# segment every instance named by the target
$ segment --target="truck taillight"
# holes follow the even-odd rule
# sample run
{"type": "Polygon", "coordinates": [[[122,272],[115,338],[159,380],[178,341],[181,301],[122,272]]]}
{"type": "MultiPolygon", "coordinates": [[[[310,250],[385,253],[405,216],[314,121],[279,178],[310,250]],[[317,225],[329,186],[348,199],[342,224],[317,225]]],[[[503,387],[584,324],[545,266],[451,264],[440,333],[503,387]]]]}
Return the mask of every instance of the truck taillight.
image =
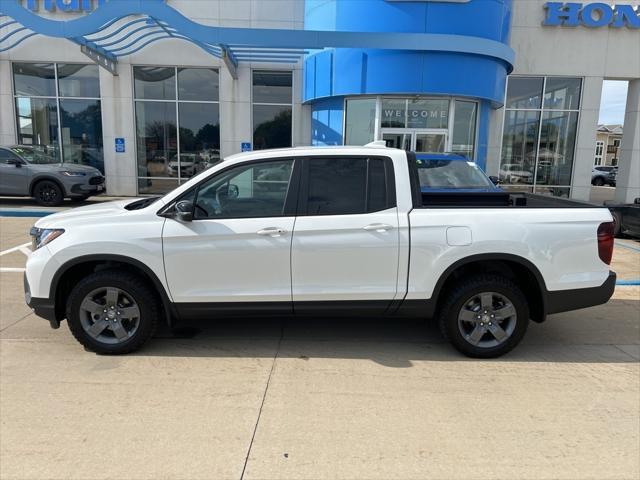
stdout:
{"type": "Polygon", "coordinates": [[[606,222],[599,225],[597,232],[598,240],[598,252],[601,260],[608,265],[610,264],[612,258],[614,242],[614,222],[606,222]]]}

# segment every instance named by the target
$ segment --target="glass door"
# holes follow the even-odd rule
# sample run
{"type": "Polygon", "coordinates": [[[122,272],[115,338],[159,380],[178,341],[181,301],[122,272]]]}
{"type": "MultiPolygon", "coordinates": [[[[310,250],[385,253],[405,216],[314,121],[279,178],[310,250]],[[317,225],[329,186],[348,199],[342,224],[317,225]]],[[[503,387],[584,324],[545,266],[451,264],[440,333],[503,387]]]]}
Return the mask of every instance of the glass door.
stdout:
{"type": "Polygon", "coordinates": [[[385,142],[387,147],[394,148],[403,149],[408,151],[413,148],[413,143],[412,132],[404,129],[400,130],[394,130],[384,129],[382,133],[382,138],[385,142]]]}
{"type": "Polygon", "coordinates": [[[420,153],[443,153],[446,151],[447,139],[447,135],[446,131],[415,131],[413,134],[414,138],[413,151],[420,153]]]}
{"type": "Polygon", "coordinates": [[[447,146],[447,130],[429,130],[407,129],[382,129],[382,138],[385,142],[387,147],[414,151],[418,153],[445,153],[447,146]]]}

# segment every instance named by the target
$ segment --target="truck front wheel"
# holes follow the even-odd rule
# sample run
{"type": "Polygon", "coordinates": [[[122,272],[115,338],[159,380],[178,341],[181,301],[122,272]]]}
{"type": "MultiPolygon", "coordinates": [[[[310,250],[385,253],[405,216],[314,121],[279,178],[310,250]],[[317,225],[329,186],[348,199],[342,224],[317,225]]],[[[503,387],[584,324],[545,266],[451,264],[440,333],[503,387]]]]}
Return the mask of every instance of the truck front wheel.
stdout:
{"type": "Polygon", "coordinates": [[[155,294],[140,277],[129,272],[116,270],[103,270],[91,274],[78,283],[72,290],[67,303],[67,318],[70,330],[76,339],[89,350],[102,354],[123,354],[132,352],[140,348],[155,332],[158,316],[157,300],[155,294]]]}
{"type": "Polygon", "coordinates": [[[502,276],[490,274],[483,274],[471,277],[457,284],[447,292],[442,306],[439,310],[439,324],[442,334],[462,353],[473,358],[491,358],[501,356],[515,347],[524,336],[529,322],[529,310],[525,296],[515,283],[502,276]]]}

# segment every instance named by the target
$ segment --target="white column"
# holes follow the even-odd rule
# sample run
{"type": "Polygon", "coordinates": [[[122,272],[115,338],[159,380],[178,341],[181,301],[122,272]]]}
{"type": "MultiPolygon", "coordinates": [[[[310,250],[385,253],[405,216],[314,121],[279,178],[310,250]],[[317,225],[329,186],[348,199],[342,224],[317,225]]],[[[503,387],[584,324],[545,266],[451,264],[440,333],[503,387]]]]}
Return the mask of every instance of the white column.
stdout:
{"type": "Polygon", "coordinates": [[[594,162],[597,127],[603,83],[603,77],[585,77],[583,85],[582,103],[576,139],[576,145],[572,179],[572,185],[571,198],[588,201],[591,193],[591,173],[594,162]]]}
{"type": "Polygon", "coordinates": [[[221,159],[241,151],[241,142],[253,142],[253,136],[251,104],[252,73],[249,64],[242,64],[237,68],[238,79],[233,78],[224,66],[219,67],[220,73],[220,123],[221,159]]]}
{"type": "Polygon", "coordinates": [[[640,197],[640,79],[636,79],[629,82],[624,123],[624,131],[620,149],[619,168],[616,182],[617,186],[615,196],[615,201],[623,203],[632,203],[634,199],[640,197]]]}
{"type": "Polygon", "coordinates": [[[131,65],[127,63],[118,63],[118,76],[113,75],[104,69],[100,68],[101,102],[106,186],[108,195],[123,196],[137,196],[137,175],[138,171],[136,156],[136,132],[133,101],[133,86],[131,65]],[[115,153],[115,138],[125,138],[125,153],[115,153]]]}
{"type": "Polygon", "coordinates": [[[503,132],[503,127],[505,110],[504,107],[499,109],[491,109],[489,115],[489,121],[488,142],[486,164],[486,174],[493,176],[498,176],[501,162],[501,147],[503,132]]]}
{"type": "Polygon", "coordinates": [[[12,91],[11,90],[12,81],[11,76],[11,63],[7,60],[0,60],[0,145],[10,145],[16,143],[16,130],[15,111],[12,91]]]}

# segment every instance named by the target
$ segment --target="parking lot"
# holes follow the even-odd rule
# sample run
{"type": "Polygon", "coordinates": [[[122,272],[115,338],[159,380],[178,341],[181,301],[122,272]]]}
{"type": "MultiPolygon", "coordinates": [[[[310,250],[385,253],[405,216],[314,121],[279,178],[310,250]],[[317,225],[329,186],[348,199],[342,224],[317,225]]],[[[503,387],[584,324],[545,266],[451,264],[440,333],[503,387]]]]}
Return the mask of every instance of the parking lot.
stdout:
{"type": "MultiPolygon", "coordinates": [[[[119,357],[99,356],[82,350],[64,325],[52,331],[47,322],[34,316],[23,302],[22,272],[28,252],[28,230],[35,218],[0,218],[0,478],[5,479],[243,479],[322,479],[326,478],[399,479],[526,479],[638,479],[640,475],[640,286],[619,286],[608,305],[552,316],[543,324],[532,323],[522,344],[502,359],[484,361],[462,358],[442,339],[434,326],[415,321],[322,319],[299,321],[280,319],[244,320],[216,320],[191,324],[174,332],[162,331],[138,354],[119,357]]],[[[640,279],[640,242],[617,239],[613,267],[624,281],[640,279]]]]}

